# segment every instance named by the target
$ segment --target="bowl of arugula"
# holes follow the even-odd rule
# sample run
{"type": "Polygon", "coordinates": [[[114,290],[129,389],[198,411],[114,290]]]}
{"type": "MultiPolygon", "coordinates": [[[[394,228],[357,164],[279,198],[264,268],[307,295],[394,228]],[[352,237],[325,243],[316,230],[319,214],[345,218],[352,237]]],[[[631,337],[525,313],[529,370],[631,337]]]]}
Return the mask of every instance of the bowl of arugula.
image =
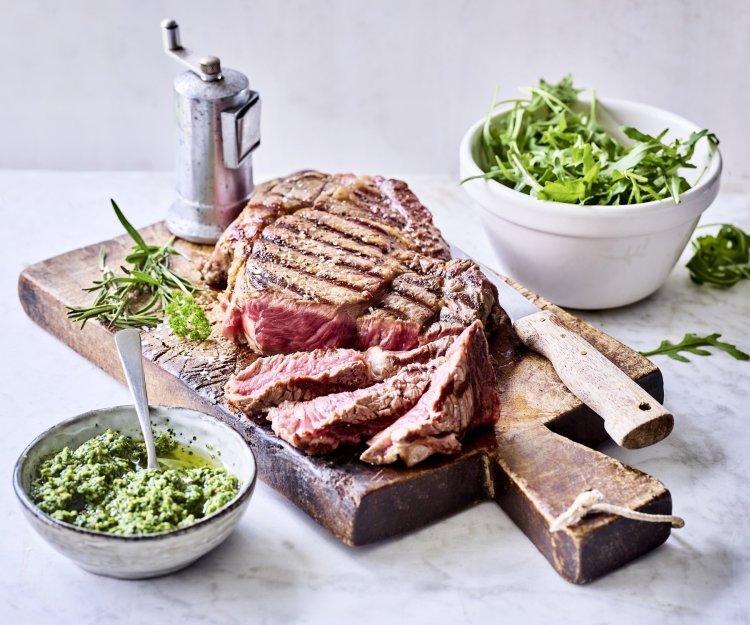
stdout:
{"type": "Polygon", "coordinates": [[[477,206],[489,238],[505,273],[558,305],[582,309],[603,309],[627,305],[649,296],[664,283],[689,240],[701,215],[717,196],[722,165],[716,136],[674,113],[643,104],[620,100],[580,97],[570,75],[554,85],[543,80],[523,98],[493,102],[488,115],[475,123],[466,133],[460,145],[460,172],[464,188],[477,206]]]}

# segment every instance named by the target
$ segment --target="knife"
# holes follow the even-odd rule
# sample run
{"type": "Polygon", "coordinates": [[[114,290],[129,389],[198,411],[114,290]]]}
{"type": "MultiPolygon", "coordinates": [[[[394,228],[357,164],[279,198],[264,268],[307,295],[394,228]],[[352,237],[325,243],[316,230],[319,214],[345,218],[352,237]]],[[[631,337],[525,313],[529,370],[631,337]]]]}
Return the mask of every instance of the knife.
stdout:
{"type": "Polygon", "coordinates": [[[663,440],[673,429],[674,418],[665,408],[585,339],[565,326],[558,316],[547,310],[542,310],[485,265],[475,260],[455,245],[450,244],[452,257],[472,260],[498,289],[500,305],[509,317],[518,337],[525,345],[547,358],[569,391],[603,418],[606,431],[617,444],[628,449],[641,448],[663,440]]]}

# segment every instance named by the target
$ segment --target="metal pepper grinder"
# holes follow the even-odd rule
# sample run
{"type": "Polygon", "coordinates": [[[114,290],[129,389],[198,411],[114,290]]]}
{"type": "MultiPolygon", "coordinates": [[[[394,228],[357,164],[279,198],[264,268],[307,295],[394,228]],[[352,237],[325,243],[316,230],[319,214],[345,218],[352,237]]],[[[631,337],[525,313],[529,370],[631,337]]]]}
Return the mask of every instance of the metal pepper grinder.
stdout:
{"type": "Polygon", "coordinates": [[[183,239],[202,244],[215,243],[226,228],[239,214],[254,190],[252,163],[252,152],[260,145],[260,98],[257,92],[250,90],[247,76],[237,71],[221,67],[220,59],[214,56],[200,56],[181,46],[178,23],[172,19],[161,22],[164,51],[190,69],[177,77],[174,82],[177,129],[176,161],[177,181],[177,197],[167,212],[167,226],[172,233],[183,239]]]}

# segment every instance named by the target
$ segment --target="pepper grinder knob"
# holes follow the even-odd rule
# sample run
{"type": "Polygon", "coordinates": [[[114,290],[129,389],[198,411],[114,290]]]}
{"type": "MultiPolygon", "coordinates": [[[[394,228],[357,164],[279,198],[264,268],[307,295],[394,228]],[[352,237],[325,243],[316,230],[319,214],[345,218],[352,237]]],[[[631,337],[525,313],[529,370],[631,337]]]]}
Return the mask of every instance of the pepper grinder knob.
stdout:
{"type": "Polygon", "coordinates": [[[200,58],[199,63],[200,70],[202,74],[213,76],[221,75],[221,70],[220,59],[215,56],[205,56],[200,58]]]}

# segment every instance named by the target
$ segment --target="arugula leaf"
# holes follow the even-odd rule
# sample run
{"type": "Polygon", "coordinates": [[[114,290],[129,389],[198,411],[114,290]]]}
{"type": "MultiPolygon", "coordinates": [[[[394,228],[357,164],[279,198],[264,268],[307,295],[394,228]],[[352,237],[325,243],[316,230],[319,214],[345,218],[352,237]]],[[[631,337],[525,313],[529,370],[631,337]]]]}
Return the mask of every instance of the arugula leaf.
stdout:
{"type": "Polygon", "coordinates": [[[571,180],[547,182],[541,190],[537,192],[537,197],[541,199],[571,203],[585,199],[586,195],[586,184],[585,180],[571,180]]]}
{"type": "Polygon", "coordinates": [[[750,235],[738,227],[731,224],[716,224],[721,226],[717,233],[700,236],[691,243],[695,253],[686,265],[689,270],[691,279],[698,284],[709,284],[718,288],[728,288],[733,286],[743,279],[750,279],[750,235]]]}
{"type": "Polygon", "coordinates": [[[690,360],[678,352],[686,352],[702,356],[708,356],[713,354],[702,347],[712,347],[724,351],[737,360],[750,360],[750,354],[745,353],[732,344],[720,341],[721,334],[716,333],[703,337],[688,332],[679,343],[675,344],[667,340],[663,340],[657,348],[653,350],[645,352],[640,352],[642,356],[662,355],[666,355],[675,360],[682,362],[690,362],[690,360]]]}
{"type": "Polygon", "coordinates": [[[690,162],[697,142],[704,138],[713,146],[718,144],[716,137],[705,129],[691,134],[687,139],[663,143],[667,129],[654,136],[630,127],[621,128],[633,145],[623,145],[610,136],[597,122],[598,103],[594,92],[588,110],[579,112],[578,90],[569,74],[554,85],[541,79],[538,86],[528,89],[529,98],[498,101],[495,94],[482,129],[479,164],[484,173],[465,179],[462,183],[476,178],[493,179],[507,186],[541,199],[587,205],[619,205],[661,200],[670,197],[676,204],[690,185],[680,171],[695,167],[690,162]],[[512,104],[511,110],[504,114],[493,116],[497,106],[512,104]]]}

